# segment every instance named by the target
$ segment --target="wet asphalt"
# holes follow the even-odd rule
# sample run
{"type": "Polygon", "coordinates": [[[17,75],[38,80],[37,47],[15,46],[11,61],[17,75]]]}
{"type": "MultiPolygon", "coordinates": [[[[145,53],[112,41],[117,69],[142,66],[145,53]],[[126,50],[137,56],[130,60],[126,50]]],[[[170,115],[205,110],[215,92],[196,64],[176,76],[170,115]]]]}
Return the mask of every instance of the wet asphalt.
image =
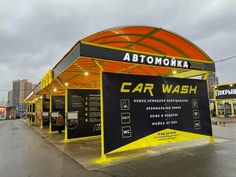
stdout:
{"type": "Polygon", "coordinates": [[[236,125],[231,125],[227,127],[219,126],[213,126],[213,132],[215,137],[228,139],[229,141],[219,143],[211,144],[193,148],[181,149],[158,156],[136,160],[118,165],[114,166],[107,167],[99,170],[117,177],[236,177],[236,125]]]}
{"type": "Polygon", "coordinates": [[[98,175],[96,172],[85,169],[76,162],[62,152],[51,144],[45,139],[41,137],[38,133],[29,126],[22,121],[24,120],[10,120],[6,121],[0,121],[0,177],[97,177],[98,175]]]}
{"type": "Polygon", "coordinates": [[[39,135],[34,129],[24,123],[23,120],[10,120],[8,121],[0,121],[0,177],[83,177],[109,176],[116,177],[236,177],[236,125],[231,125],[227,127],[219,126],[213,128],[214,136],[231,140],[229,141],[197,147],[177,150],[161,155],[129,161],[122,164],[107,167],[94,171],[90,171],[84,168],[76,162],[39,135]]]}

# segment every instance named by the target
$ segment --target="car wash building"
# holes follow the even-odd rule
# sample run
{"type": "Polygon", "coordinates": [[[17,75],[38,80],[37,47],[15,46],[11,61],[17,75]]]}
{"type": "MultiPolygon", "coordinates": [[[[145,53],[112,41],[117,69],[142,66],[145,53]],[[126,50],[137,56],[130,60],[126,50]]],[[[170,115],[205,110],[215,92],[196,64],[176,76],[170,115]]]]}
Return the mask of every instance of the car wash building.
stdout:
{"type": "Polygon", "coordinates": [[[113,153],[166,144],[205,138],[212,139],[212,134],[207,87],[206,81],[210,73],[215,72],[214,61],[196,45],[178,34],[160,28],[141,26],[128,26],[109,29],[96,33],[81,40],[73,46],[61,60],[44,75],[34,90],[25,100],[28,105],[27,114],[32,123],[39,124],[43,128],[48,128],[49,133],[57,132],[58,128],[57,124],[59,116],[64,118],[64,143],[76,140],[79,141],[85,138],[100,138],[101,156],[103,157],[113,153]]]}
{"type": "Polygon", "coordinates": [[[231,84],[217,85],[215,88],[215,104],[216,116],[219,117],[236,117],[236,83],[229,83],[231,84]]]}

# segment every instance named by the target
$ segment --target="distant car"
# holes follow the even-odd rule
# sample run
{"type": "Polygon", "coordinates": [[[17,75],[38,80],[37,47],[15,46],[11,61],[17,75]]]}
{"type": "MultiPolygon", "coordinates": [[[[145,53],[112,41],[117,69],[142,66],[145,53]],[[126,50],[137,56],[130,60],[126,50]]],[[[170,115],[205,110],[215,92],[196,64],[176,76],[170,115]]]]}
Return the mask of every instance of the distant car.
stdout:
{"type": "Polygon", "coordinates": [[[17,115],[16,118],[19,119],[21,118],[20,115],[17,115]]]}
{"type": "Polygon", "coordinates": [[[24,113],[20,115],[21,120],[22,119],[26,119],[26,114],[24,113]]]}

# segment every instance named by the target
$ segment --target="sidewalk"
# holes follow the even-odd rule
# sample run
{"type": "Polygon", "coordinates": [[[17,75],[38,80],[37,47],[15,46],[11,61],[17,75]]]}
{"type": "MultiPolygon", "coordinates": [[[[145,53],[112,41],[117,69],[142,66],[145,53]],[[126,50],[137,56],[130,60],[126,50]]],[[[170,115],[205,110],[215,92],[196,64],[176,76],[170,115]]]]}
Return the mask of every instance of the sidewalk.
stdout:
{"type": "Polygon", "coordinates": [[[189,148],[175,150],[160,156],[155,156],[147,158],[143,158],[114,166],[106,167],[98,170],[106,174],[111,174],[116,177],[236,177],[236,171],[235,167],[236,161],[236,124],[229,124],[228,127],[218,126],[213,126],[213,133],[215,137],[227,139],[227,140],[221,143],[210,144],[208,145],[189,148]]]}
{"type": "Polygon", "coordinates": [[[3,177],[77,177],[75,176],[84,177],[99,177],[97,176],[107,177],[107,175],[98,173],[94,171],[89,171],[84,168],[72,159],[50,143],[27,125],[21,120],[13,120],[9,121],[0,121],[0,176],[3,177]]]}
{"type": "MultiPolygon", "coordinates": [[[[56,132],[52,134],[48,134],[48,129],[40,129],[42,128],[32,126],[33,129],[38,132],[41,136],[45,138],[51,143],[63,152],[87,169],[92,170],[97,170],[108,166],[120,164],[135,160],[142,158],[146,158],[156,156],[177,150],[182,149],[199,146],[207,145],[211,143],[209,138],[178,143],[165,145],[136,150],[114,154],[109,156],[109,158],[104,160],[100,158],[100,151],[101,142],[100,138],[85,140],[75,141],[77,142],[64,143],[64,134],[59,134],[56,132]]],[[[226,139],[216,138],[216,143],[221,143],[227,141],[226,139]]]]}
{"type": "Polygon", "coordinates": [[[100,146],[100,139],[68,143],[63,143],[64,135],[62,134],[54,134],[48,135],[47,130],[41,129],[37,127],[31,127],[52,144],[86,168],[95,172],[100,175],[106,175],[114,177],[174,177],[178,176],[185,177],[220,177],[224,176],[229,177],[235,177],[236,169],[235,171],[236,155],[236,124],[231,123],[226,127],[219,125],[217,126],[213,126],[213,133],[217,143],[209,143],[209,141],[204,141],[188,142],[144,149],[138,151],[134,151],[127,153],[123,153],[122,159],[116,159],[107,163],[98,163],[93,159],[99,158],[100,146]]]}
{"type": "Polygon", "coordinates": [[[236,123],[236,118],[232,118],[228,117],[227,118],[223,117],[212,117],[211,119],[212,125],[219,125],[224,124],[222,125],[228,126],[228,124],[232,123],[236,123]]]}

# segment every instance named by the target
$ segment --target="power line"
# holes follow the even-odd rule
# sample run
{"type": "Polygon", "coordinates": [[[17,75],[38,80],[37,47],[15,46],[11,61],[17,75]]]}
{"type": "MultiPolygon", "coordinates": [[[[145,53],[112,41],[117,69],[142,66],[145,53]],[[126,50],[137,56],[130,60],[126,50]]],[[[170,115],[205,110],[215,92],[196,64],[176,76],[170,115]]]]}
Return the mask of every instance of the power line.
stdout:
{"type": "Polygon", "coordinates": [[[235,59],[236,59],[236,56],[231,56],[231,57],[223,59],[221,59],[214,62],[216,63],[223,62],[228,60],[235,59]]]}

